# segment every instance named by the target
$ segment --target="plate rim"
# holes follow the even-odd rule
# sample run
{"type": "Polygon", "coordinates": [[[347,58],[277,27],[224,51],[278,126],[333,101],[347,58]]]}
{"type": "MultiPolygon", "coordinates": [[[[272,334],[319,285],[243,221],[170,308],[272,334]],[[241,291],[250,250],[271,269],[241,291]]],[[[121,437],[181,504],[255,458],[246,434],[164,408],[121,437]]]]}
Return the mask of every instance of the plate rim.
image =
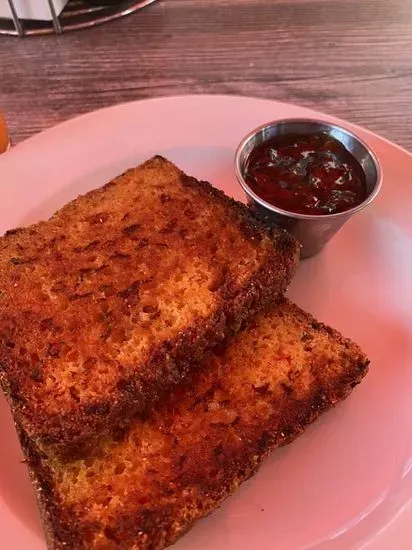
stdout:
{"type": "Polygon", "coordinates": [[[72,116],[38,132],[19,142],[0,156],[0,161],[23,144],[28,144],[40,137],[56,131],[57,129],[74,124],[84,119],[92,118],[102,113],[117,109],[128,108],[134,105],[139,105],[145,103],[161,103],[178,100],[203,99],[223,100],[228,99],[240,99],[270,103],[307,111],[320,117],[331,119],[344,126],[348,126],[358,131],[367,133],[369,136],[374,137],[397,149],[412,158],[412,153],[404,147],[373,131],[368,128],[332,114],[324,112],[294,103],[284,101],[280,101],[276,99],[245,95],[233,94],[200,94],[187,94],[165,95],[147,98],[138,98],[133,100],[121,102],[91,110],[81,114],[72,116]]]}

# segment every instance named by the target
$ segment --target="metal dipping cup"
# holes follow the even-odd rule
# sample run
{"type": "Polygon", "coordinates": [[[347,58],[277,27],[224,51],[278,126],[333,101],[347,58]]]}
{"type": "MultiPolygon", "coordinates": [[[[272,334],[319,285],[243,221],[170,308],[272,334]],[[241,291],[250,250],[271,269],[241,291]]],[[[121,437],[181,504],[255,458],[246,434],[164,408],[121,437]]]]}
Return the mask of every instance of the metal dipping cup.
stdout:
{"type": "Polygon", "coordinates": [[[286,229],[297,238],[301,245],[301,258],[307,258],[318,253],[351,216],[367,207],[378,196],[382,183],[382,173],[379,163],[375,154],[364,141],[351,132],[335,124],[313,119],[286,119],[267,123],[255,129],[242,140],[237,149],[235,157],[235,170],[237,178],[247,196],[248,203],[258,215],[278,224],[286,229]],[[332,214],[310,215],[296,213],[282,209],[265,201],[249,187],[244,177],[249,155],[256,147],[278,135],[295,134],[305,135],[319,132],[324,132],[344,145],[360,164],[365,174],[367,190],[367,197],[362,203],[346,211],[332,214]]]}

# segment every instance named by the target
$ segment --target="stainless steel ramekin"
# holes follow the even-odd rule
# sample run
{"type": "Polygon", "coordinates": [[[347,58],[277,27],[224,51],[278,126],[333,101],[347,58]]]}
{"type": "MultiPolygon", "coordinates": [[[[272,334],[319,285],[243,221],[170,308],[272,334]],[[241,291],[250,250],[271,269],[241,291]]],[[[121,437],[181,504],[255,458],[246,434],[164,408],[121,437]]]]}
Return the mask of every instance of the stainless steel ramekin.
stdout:
{"type": "Polygon", "coordinates": [[[301,257],[306,258],[317,254],[333,236],[352,215],[368,206],[378,196],[382,183],[382,171],[376,155],[365,142],[350,131],[335,124],[313,119],[285,119],[271,122],[258,127],[246,136],[239,145],[235,157],[235,168],[237,179],[247,195],[248,203],[259,215],[275,222],[285,228],[296,237],[302,246],[301,257]],[[320,215],[309,215],[296,213],[284,210],[265,201],[250,188],[244,178],[247,161],[251,151],[264,142],[278,135],[293,134],[299,134],[303,135],[317,132],[324,132],[343,144],[361,165],[365,175],[368,195],[362,203],[348,210],[339,213],[320,215]]]}

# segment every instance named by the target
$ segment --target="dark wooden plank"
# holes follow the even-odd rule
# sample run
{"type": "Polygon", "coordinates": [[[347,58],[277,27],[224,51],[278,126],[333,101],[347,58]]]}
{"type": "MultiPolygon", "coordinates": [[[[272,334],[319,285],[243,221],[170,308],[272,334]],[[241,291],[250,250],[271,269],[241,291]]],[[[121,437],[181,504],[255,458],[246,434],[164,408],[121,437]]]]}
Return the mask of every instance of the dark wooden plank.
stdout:
{"type": "Polygon", "coordinates": [[[97,108],[140,98],[187,93],[226,93],[258,96],[297,103],[336,115],[362,125],[412,149],[412,138],[408,118],[412,103],[412,3],[408,0],[217,0],[163,0],[138,13],[106,25],[65,35],[23,39],[0,37],[0,104],[9,122],[13,139],[17,142],[65,119],[97,108]]]}

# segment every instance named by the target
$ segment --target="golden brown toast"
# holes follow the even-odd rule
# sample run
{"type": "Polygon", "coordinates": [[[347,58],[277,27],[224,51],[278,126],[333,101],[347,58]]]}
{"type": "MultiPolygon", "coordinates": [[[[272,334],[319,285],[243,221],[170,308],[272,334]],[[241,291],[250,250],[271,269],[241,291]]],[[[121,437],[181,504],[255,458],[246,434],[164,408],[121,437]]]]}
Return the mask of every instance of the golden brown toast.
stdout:
{"type": "Polygon", "coordinates": [[[94,445],[95,438],[134,413],[152,404],[160,392],[177,383],[211,346],[239,328],[243,321],[285,291],[297,263],[298,245],[284,230],[267,228],[254,218],[248,210],[208,184],[187,176],[171,163],[161,157],[156,157],[127,172],[106,185],[72,201],[45,222],[8,232],[0,241],[0,379],[16,420],[41,449],[53,449],[70,457],[94,445]]]}
{"type": "Polygon", "coordinates": [[[21,433],[21,438],[43,512],[50,550],[161,550],[187,531],[195,521],[211,512],[246,479],[252,475],[270,450],[290,442],[323,412],[345,398],[366,373],[369,361],[358,346],[285,300],[280,306],[258,316],[251,327],[236,335],[228,348],[213,355],[204,367],[191,375],[184,383],[155,408],[145,420],[135,420],[130,428],[99,448],[96,456],[66,464],[53,457],[42,457],[31,440],[21,433]]]}

